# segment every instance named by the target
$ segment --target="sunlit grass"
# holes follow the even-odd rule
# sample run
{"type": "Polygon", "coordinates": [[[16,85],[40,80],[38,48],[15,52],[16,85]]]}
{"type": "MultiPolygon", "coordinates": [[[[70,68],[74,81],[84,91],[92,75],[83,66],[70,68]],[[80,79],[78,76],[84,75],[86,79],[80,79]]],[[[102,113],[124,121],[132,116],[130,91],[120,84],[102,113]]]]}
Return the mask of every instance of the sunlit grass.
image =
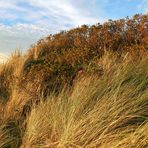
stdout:
{"type": "Polygon", "coordinates": [[[130,53],[126,53],[119,57],[117,53],[113,52],[107,52],[100,58],[94,60],[88,65],[86,69],[82,70],[74,77],[72,86],[70,87],[65,84],[60,92],[56,93],[57,88],[46,96],[41,91],[41,87],[44,87],[44,81],[40,81],[40,78],[44,75],[36,75],[34,80],[26,78],[24,74],[24,66],[26,63],[27,58],[18,52],[15,52],[7,63],[1,65],[0,70],[1,81],[0,89],[2,93],[0,95],[0,147],[5,148],[9,147],[12,148],[28,148],[32,147],[37,148],[65,148],[69,147],[76,148],[82,147],[90,148],[99,147],[106,148],[131,147],[142,148],[148,146],[148,75],[148,66],[147,68],[148,59],[146,54],[139,60],[135,60],[130,53]],[[37,85],[41,83],[43,85],[37,85]]]}
{"type": "Polygon", "coordinates": [[[145,59],[137,64],[127,61],[120,64],[115,71],[113,66],[109,72],[104,73],[102,77],[91,76],[80,79],[82,80],[77,81],[72,91],[64,91],[58,96],[52,95],[48,97],[47,102],[41,102],[39,106],[33,108],[30,115],[27,120],[27,125],[25,134],[23,138],[22,148],[33,147],[77,147],[104,147],[146,147],[148,143],[147,131],[148,127],[148,106],[147,102],[148,100],[147,96],[148,96],[147,86],[148,82],[147,71],[146,67],[147,59],[145,59]]]}

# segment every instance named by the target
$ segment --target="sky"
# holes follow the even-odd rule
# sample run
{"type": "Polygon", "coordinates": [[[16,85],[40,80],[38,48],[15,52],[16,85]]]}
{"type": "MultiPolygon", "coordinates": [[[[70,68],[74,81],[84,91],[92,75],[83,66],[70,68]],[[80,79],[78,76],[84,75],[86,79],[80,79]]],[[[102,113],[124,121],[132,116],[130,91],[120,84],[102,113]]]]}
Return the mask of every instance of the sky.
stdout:
{"type": "Polygon", "coordinates": [[[138,13],[148,13],[148,0],[0,0],[0,61],[2,61],[2,57],[7,57],[11,53],[17,49],[25,51],[33,44],[40,39],[50,34],[56,33],[63,30],[68,30],[72,28],[80,26],[84,24],[90,25],[98,23],[98,22],[102,23],[110,19],[115,19],[124,18],[127,16],[131,16],[138,13]]]}

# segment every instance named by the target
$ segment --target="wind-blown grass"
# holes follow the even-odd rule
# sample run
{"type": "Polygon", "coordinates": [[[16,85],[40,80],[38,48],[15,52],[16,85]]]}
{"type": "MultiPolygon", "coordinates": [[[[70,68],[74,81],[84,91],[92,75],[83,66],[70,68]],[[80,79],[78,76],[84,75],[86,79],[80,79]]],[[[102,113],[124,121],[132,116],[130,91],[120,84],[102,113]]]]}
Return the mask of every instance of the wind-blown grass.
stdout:
{"type": "Polygon", "coordinates": [[[132,61],[128,60],[119,64],[117,67],[112,66],[109,71],[106,71],[103,76],[90,76],[84,77],[76,81],[75,85],[72,90],[68,91],[64,90],[58,97],[53,95],[49,96],[46,102],[41,102],[39,106],[33,108],[27,120],[27,124],[25,133],[23,139],[22,148],[34,147],[35,148],[42,147],[40,148],[69,147],[75,147],[73,148],[82,147],[104,147],[102,148],[111,147],[135,147],[140,148],[148,146],[148,72],[147,65],[148,59],[146,58],[138,63],[132,63],[132,61]]]}

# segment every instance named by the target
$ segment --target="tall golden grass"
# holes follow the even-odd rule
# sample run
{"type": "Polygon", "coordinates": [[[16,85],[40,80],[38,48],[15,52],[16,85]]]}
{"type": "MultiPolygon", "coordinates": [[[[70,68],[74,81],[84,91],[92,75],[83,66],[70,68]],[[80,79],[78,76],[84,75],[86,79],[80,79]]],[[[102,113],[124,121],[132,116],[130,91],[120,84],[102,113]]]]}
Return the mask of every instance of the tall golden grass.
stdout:
{"type": "Polygon", "coordinates": [[[19,53],[17,51],[6,64],[1,65],[0,70],[0,75],[5,81],[1,80],[0,87],[8,89],[8,99],[4,101],[5,95],[0,94],[0,147],[5,148],[54,148],[110,148],[130,148],[128,147],[141,148],[148,147],[148,64],[148,57],[146,53],[139,59],[134,60],[130,53],[122,54],[119,59],[117,54],[113,52],[107,52],[100,58],[95,61],[95,66],[98,66],[102,71],[102,73],[98,72],[93,73],[85,72],[81,75],[78,75],[75,79],[72,87],[68,87],[65,85],[59,94],[52,93],[48,96],[43,96],[37,85],[36,85],[30,81],[26,82],[25,89],[21,83],[23,78],[23,69],[27,58],[19,53]],[[4,85],[2,82],[9,83],[4,85]],[[32,93],[28,93],[30,89],[32,93]]]}

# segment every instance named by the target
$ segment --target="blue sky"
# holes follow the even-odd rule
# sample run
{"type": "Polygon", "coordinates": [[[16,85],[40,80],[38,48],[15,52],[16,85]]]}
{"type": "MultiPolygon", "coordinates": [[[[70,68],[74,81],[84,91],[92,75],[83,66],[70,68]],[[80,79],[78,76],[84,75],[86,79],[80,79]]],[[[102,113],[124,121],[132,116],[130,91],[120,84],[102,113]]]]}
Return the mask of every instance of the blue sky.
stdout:
{"type": "Polygon", "coordinates": [[[39,39],[49,34],[59,32],[57,31],[65,30],[85,24],[95,24],[99,22],[103,23],[109,19],[115,19],[124,18],[127,16],[131,16],[138,13],[148,13],[148,0],[0,0],[0,54],[8,55],[16,49],[20,49],[24,51],[32,44],[36,42],[39,39]]]}

